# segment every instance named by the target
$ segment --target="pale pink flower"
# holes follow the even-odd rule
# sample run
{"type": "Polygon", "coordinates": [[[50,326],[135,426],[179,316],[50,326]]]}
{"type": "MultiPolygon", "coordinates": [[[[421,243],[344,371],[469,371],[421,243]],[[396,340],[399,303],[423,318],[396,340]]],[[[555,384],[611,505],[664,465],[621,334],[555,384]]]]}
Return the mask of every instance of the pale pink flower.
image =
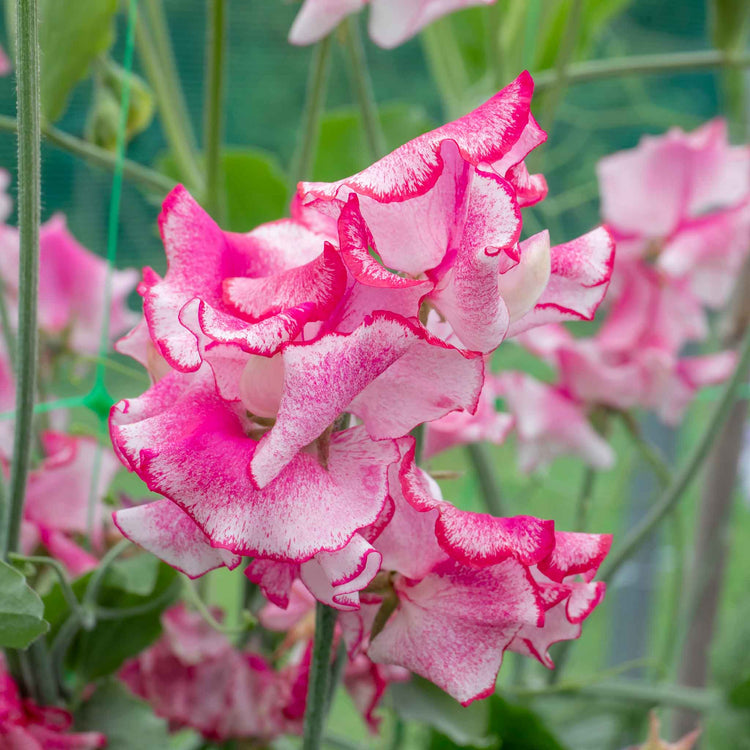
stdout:
{"type": "Polygon", "coordinates": [[[122,667],[120,678],[134,693],[150,703],[157,715],[168,720],[172,729],[191,727],[211,740],[248,739],[268,741],[282,734],[301,732],[301,720],[288,718],[286,709],[294,701],[293,686],[299,668],[293,665],[275,671],[261,655],[236,650],[225,636],[212,629],[197,613],[188,611],[183,604],[164,612],[162,619],[164,633],[158,642],[122,667]]]}
{"type": "MultiPolygon", "coordinates": [[[[423,28],[439,18],[466,7],[492,4],[495,0],[369,0],[370,7],[369,32],[373,42],[386,49],[396,47],[415,35],[423,28]]],[[[305,0],[290,30],[289,40],[292,44],[305,45],[318,41],[329,34],[348,15],[364,8],[368,0],[305,0]]]]}
{"type": "Polygon", "coordinates": [[[98,465],[98,483],[93,489],[92,526],[90,539],[95,553],[103,551],[106,518],[103,500],[120,464],[109,448],[98,446],[94,438],[47,432],[41,436],[46,455],[40,466],[30,471],[22,524],[22,547],[25,554],[31,554],[37,546],[42,545],[49,554],[61,561],[73,576],[81,575],[97,566],[98,558],[78,545],[78,540],[89,533],[88,514],[92,477],[96,465],[98,465]]]}
{"type": "Polygon", "coordinates": [[[0,76],[5,76],[9,74],[12,70],[12,65],[11,61],[3,47],[0,47],[0,76]]]}
{"type": "Polygon", "coordinates": [[[431,422],[426,425],[424,445],[422,455],[425,460],[454,446],[478,442],[488,442],[494,444],[502,444],[513,427],[513,419],[511,415],[497,409],[496,402],[501,392],[496,376],[488,372],[486,376],[475,414],[464,411],[453,412],[440,419],[431,422]]]}
{"type": "MultiPolygon", "coordinates": [[[[106,261],[80,245],[68,230],[64,216],[56,215],[40,228],[39,326],[43,333],[76,352],[93,355],[99,351],[104,310],[103,292],[107,270],[106,261]]],[[[137,283],[137,272],[133,269],[112,271],[112,294],[109,312],[109,336],[116,338],[135,324],[137,316],[127,308],[127,298],[137,283]]],[[[0,273],[11,309],[17,305],[19,249],[18,230],[4,225],[0,230],[0,273]]]]}
{"type": "Polygon", "coordinates": [[[105,747],[107,743],[105,735],[97,732],[74,733],[70,731],[74,720],[71,714],[61,708],[48,706],[44,707],[39,706],[31,700],[22,698],[17,686],[6,669],[4,661],[0,656],[0,747],[11,750],[92,750],[105,747]]]}
{"type": "Polygon", "coordinates": [[[520,372],[507,372],[499,376],[503,396],[513,420],[513,424],[517,436],[519,464],[522,471],[531,472],[550,463],[560,455],[575,455],[597,470],[606,470],[614,465],[615,458],[613,450],[602,436],[588,422],[586,406],[572,398],[562,389],[546,384],[520,372]]]}
{"type": "Polygon", "coordinates": [[[660,136],[645,136],[637,148],[617,153],[602,159],[598,165],[603,217],[615,234],[618,244],[618,257],[625,262],[653,256],[657,271],[668,278],[684,280],[691,292],[704,304],[717,309],[724,305],[733,286],[736,275],[750,251],[750,146],[732,147],[728,142],[726,122],[717,118],[689,134],[675,128],[660,136]]]}

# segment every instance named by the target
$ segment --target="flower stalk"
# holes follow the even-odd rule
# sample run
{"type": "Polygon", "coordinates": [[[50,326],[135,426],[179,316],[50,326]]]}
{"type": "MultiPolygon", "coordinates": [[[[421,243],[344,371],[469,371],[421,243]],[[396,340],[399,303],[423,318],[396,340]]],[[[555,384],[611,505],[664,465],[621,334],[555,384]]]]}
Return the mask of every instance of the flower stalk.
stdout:
{"type": "Polygon", "coordinates": [[[493,516],[500,517],[504,515],[503,508],[502,494],[497,476],[495,472],[490,451],[487,445],[479,443],[471,443],[466,446],[466,451],[475,471],[484,504],[488,512],[493,516]]]}
{"type": "Polygon", "coordinates": [[[330,68],[331,52],[332,41],[330,35],[319,42],[315,47],[307,85],[307,92],[301,130],[302,135],[290,169],[290,186],[292,194],[296,189],[297,183],[303,179],[311,177],[319,137],[320,121],[324,109],[330,68]]]}
{"type": "Polygon", "coordinates": [[[304,721],[303,750],[318,750],[321,746],[325,721],[330,702],[329,697],[332,691],[331,678],[331,657],[337,611],[317,601],[315,613],[315,632],[305,717],[304,721]]]}
{"type": "Polygon", "coordinates": [[[386,152],[386,143],[379,117],[371,79],[367,65],[361,33],[355,16],[349,16],[343,23],[344,44],[350,63],[348,68],[352,87],[358,103],[370,155],[373,160],[380,159],[386,152]]]}
{"type": "Polygon", "coordinates": [[[609,581],[640,545],[673,509],[702,466],[733,406],[739,386],[745,381],[750,364],[750,330],[745,335],[740,351],[737,365],[733,375],[724,388],[723,394],[708,421],[705,431],[691,453],[688,460],[650,512],[625,540],[618,550],[612,554],[601,570],[600,579],[609,581]]]}
{"type": "Polygon", "coordinates": [[[16,359],[16,414],[13,455],[9,493],[9,511],[3,531],[2,557],[7,560],[8,553],[17,550],[32,446],[33,411],[36,388],[37,353],[38,349],[37,306],[39,271],[39,235],[41,192],[40,153],[40,83],[37,0],[17,0],[17,39],[16,44],[17,72],[18,170],[18,204],[20,252],[18,329],[16,359]]]}
{"type": "Polygon", "coordinates": [[[223,202],[221,154],[223,122],[224,76],[225,69],[226,0],[207,0],[207,11],[209,22],[206,56],[206,84],[204,106],[204,147],[206,176],[205,180],[206,188],[205,207],[218,223],[222,223],[223,202]]]}

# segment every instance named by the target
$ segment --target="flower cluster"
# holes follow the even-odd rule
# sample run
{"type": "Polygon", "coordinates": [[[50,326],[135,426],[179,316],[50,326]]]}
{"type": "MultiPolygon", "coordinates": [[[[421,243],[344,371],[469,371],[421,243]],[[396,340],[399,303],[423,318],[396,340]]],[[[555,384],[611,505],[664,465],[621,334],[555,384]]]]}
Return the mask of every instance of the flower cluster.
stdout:
{"type": "MultiPolygon", "coordinates": [[[[92,550],[97,553],[103,552],[105,527],[109,524],[103,500],[120,465],[111,450],[88,436],[68,434],[66,411],[53,410],[49,416],[50,428],[40,435],[41,461],[29,473],[21,530],[21,552],[29,555],[41,548],[62,562],[72,575],[81,575],[96,566],[97,558],[78,544],[78,538],[88,535],[92,550]],[[97,486],[91,486],[96,466],[97,486]]],[[[40,332],[40,382],[45,391],[54,386],[56,372],[65,357],[71,357],[75,367],[99,349],[102,319],[108,319],[110,338],[117,338],[137,321],[137,316],[126,306],[126,300],[137,284],[137,272],[133,269],[111,272],[112,293],[108,313],[105,317],[102,290],[106,285],[107,265],[104,260],[79,244],[67,228],[65,218],[58,213],[40,227],[40,261],[45,271],[40,277],[38,312],[40,332]]],[[[19,233],[17,228],[3,223],[0,227],[0,282],[11,328],[14,335],[18,316],[19,233]]],[[[15,407],[15,380],[4,339],[0,354],[0,410],[8,417],[15,407]]],[[[13,450],[13,420],[5,417],[0,423],[0,467],[7,474],[13,450]]],[[[0,197],[0,220],[4,221],[12,211],[12,201],[5,192],[0,197]]],[[[7,188],[11,178],[6,171],[0,169],[0,188],[7,188]]]]}
{"type": "Polygon", "coordinates": [[[163,499],[117,512],[114,519],[123,534],[193,578],[221,565],[234,569],[251,556],[246,574],[277,607],[287,608],[295,586],[303,585],[316,600],[341,611],[339,625],[353,661],[403,667],[429,678],[465,704],[491,691],[506,648],[532,655],[549,666],[548,644],[579,636],[581,623],[603,597],[604,585],[592,580],[611,543],[608,536],[558,533],[551,522],[525,516],[501,518],[461,511],[442,498],[438,486],[415,462],[414,428],[453,413],[470,414],[478,410],[488,356],[506,339],[548,322],[592,318],[608,286],[615,247],[602,227],[568,244],[551,247],[547,232],[520,241],[521,209],[545,197],[545,180],[527,171],[523,158],[546,137],[529,112],[533,81],[525,74],[469,115],[411,141],[358,174],[335,183],[300,183],[289,218],[266,224],[245,235],[222,231],[181,186],[166,199],[159,222],[169,264],[164,278],[148,268],[138,289],[144,300],[144,319],[118,346],[147,367],[154,385],[144,394],[114,405],[109,423],[116,452],[163,499]]]}
{"type": "Polygon", "coordinates": [[[73,720],[68,712],[60,708],[48,706],[39,706],[30,699],[23,699],[12,677],[7,671],[2,657],[0,657],[0,746],[14,750],[48,750],[52,748],[63,750],[93,750],[106,747],[106,738],[103,734],[96,732],[74,733],[69,731],[73,720]]]}
{"type": "MultiPolygon", "coordinates": [[[[496,0],[370,0],[369,34],[374,42],[384,48],[393,48],[413,37],[423,28],[439,18],[455,11],[472,6],[492,4],[496,0]]],[[[361,10],[368,4],[368,0],[304,0],[302,7],[298,13],[289,34],[289,40],[292,44],[305,45],[318,41],[331,33],[346,16],[361,10]]]]}
{"type": "Polygon", "coordinates": [[[427,444],[433,452],[473,438],[474,433],[499,443],[514,427],[518,436],[520,468],[529,472],[563,454],[576,454],[596,469],[609,468],[615,460],[610,446],[588,422],[594,410],[626,411],[637,406],[655,412],[667,424],[677,424],[699,388],[724,382],[733,371],[736,356],[731,351],[699,356],[683,356],[685,345],[704,341],[708,333],[707,312],[724,308],[741,269],[750,252],[750,147],[730,147],[724,121],[715,120],[688,134],[677,128],[660,137],[646,137],[637,148],[605,157],[598,166],[603,217],[617,241],[618,255],[607,300],[607,315],[595,336],[577,338],[560,325],[550,325],[520,335],[519,343],[554,367],[559,379],[551,386],[522,373],[505,373],[487,380],[481,399],[486,408],[459,421],[452,415],[429,425],[427,444]],[[495,411],[494,402],[502,396],[510,413],[495,411]]]}

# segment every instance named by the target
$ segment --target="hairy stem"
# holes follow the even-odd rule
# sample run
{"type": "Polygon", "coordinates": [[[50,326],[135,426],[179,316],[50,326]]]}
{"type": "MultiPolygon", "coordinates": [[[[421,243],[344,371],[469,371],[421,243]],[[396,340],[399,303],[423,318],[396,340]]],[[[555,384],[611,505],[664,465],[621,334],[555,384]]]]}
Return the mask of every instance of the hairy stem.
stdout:
{"type": "Polygon", "coordinates": [[[386,143],[378,115],[377,104],[374,96],[373,87],[366,60],[363,42],[356,15],[351,15],[343,23],[345,46],[349,61],[348,70],[353,91],[356,97],[371,158],[374,161],[381,158],[386,152],[386,143]]]}
{"type": "Polygon", "coordinates": [[[317,601],[315,620],[316,624],[314,640],[303,735],[302,750],[318,750],[321,746],[326,716],[329,705],[331,674],[331,655],[337,611],[317,601]]]}
{"type": "Polygon", "coordinates": [[[324,110],[330,66],[332,41],[330,36],[320,41],[315,47],[307,84],[307,92],[301,127],[301,137],[290,168],[290,183],[291,191],[295,192],[298,181],[311,178],[318,143],[321,117],[324,110]]]}
{"type": "Polygon", "coordinates": [[[37,306],[39,267],[39,236],[41,189],[40,158],[40,98],[37,0],[17,0],[17,39],[16,44],[17,72],[18,168],[18,207],[20,243],[18,337],[16,356],[16,416],[9,496],[9,511],[3,536],[2,556],[7,559],[8,552],[17,551],[32,444],[32,429],[38,349],[37,306]]]}
{"type": "Polygon", "coordinates": [[[226,0],[207,0],[207,12],[209,16],[209,25],[206,55],[206,83],[204,105],[204,144],[206,179],[205,207],[218,223],[222,223],[223,200],[221,160],[221,153],[223,122],[224,78],[225,64],[226,0]]]}

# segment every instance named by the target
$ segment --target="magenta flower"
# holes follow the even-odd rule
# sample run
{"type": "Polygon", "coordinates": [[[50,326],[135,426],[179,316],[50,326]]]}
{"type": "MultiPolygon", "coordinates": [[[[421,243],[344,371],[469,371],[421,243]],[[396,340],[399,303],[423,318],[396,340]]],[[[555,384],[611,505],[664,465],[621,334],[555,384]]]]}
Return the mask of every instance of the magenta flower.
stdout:
{"type": "MultiPolygon", "coordinates": [[[[396,47],[415,35],[423,28],[439,18],[462,8],[492,4],[495,0],[370,0],[369,34],[374,42],[384,48],[396,47]]],[[[292,44],[305,45],[318,41],[329,34],[348,15],[364,8],[369,0],[304,0],[303,5],[297,15],[289,34],[289,40],[292,44]]]]}
{"type": "Polygon", "coordinates": [[[74,718],[66,711],[60,708],[49,706],[40,707],[31,700],[22,698],[17,686],[6,669],[4,661],[0,656],[0,746],[9,750],[49,750],[53,748],[61,750],[92,750],[105,747],[108,742],[103,734],[96,732],[75,733],[70,731],[74,718]]]}

